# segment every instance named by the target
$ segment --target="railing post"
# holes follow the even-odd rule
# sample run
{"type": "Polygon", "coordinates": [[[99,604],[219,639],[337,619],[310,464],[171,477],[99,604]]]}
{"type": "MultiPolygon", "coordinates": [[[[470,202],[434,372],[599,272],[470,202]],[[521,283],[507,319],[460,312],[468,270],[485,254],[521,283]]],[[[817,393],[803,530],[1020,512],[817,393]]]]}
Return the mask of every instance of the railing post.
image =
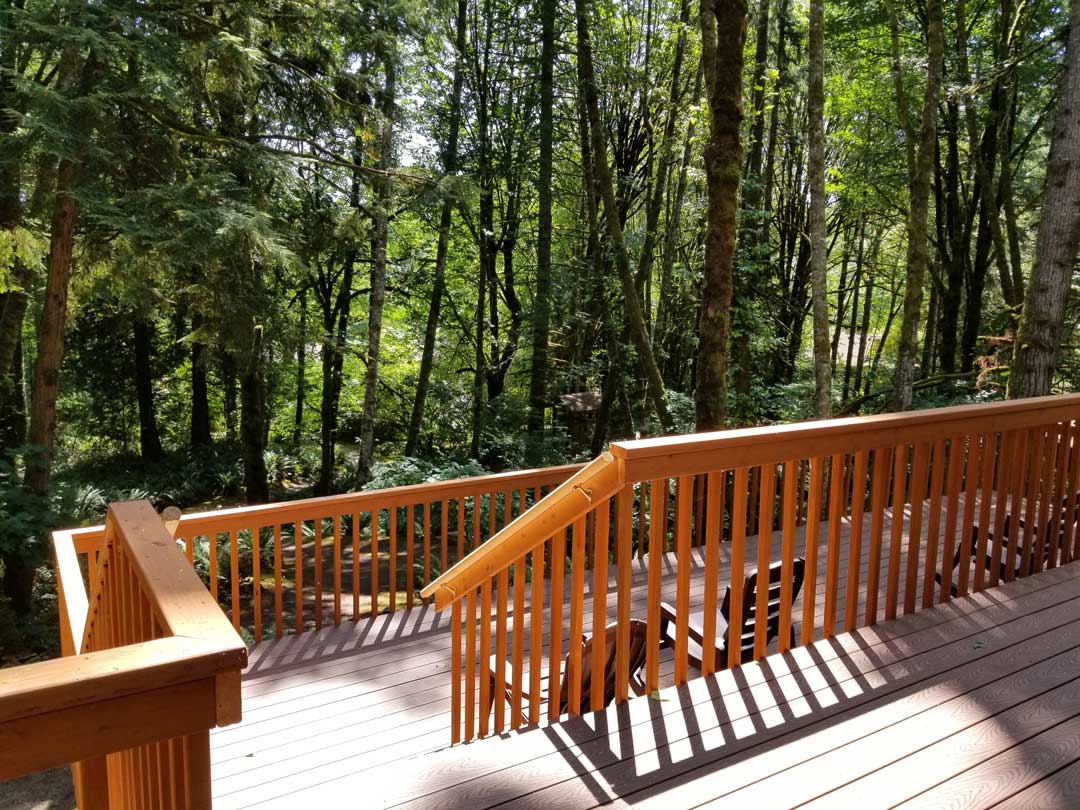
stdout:
{"type": "Polygon", "coordinates": [[[110,804],[108,782],[108,770],[106,756],[102,756],[72,764],[71,769],[77,810],[109,810],[110,804]]]}

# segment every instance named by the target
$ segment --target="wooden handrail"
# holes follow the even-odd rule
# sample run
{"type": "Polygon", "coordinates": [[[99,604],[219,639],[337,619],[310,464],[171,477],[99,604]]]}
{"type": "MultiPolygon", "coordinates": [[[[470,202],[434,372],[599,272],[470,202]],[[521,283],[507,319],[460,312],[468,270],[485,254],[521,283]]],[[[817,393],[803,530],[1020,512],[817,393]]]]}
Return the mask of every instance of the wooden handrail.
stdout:
{"type": "Polygon", "coordinates": [[[247,649],[147,501],[110,504],[101,544],[95,546],[84,531],[59,531],[54,534],[64,657],[0,671],[0,780],[72,762],[76,794],[81,810],[127,806],[121,793],[133,790],[149,795],[180,789],[167,799],[170,807],[198,810],[210,807],[208,729],[240,720],[240,673],[247,661],[247,649]],[[92,589],[89,599],[78,558],[80,546],[86,549],[92,589]],[[138,762],[158,762],[158,767],[140,768],[138,762]]]}
{"type": "Polygon", "coordinates": [[[435,609],[440,610],[476,586],[484,579],[503,569],[558,531],[584,515],[598,503],[614,494],[623,483],[620,465],[610,453],[604,452],[557,487],[540,503],[503,528],[483,545],[461,560],[422,590],[421,596],[434,597],[435,609]]]}
{"type": "Polygon", "coordinates": [[[1036,413],[1047,422],[1075,419],[1080,411],[1080,393],[875,415],[812,421],[611,443],[611,453],[625,463],[627,481],[704,473],[713,470],[750,466],[797,457],[823,456],[835,451],[853,452],[891,443],[890,436],[901,432],[910,440],[929,441],[992,428],[1001,431],[1030,423],[1036,413]]]}

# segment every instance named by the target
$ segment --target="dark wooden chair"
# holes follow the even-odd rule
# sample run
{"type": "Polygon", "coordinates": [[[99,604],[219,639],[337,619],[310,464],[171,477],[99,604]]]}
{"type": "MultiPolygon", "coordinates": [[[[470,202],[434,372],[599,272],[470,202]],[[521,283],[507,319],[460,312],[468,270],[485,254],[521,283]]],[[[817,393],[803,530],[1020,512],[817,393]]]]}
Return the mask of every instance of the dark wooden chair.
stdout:
{"type": "MultiPolygon", "coordinates": [[[[744,580],[741,623],[741,662],[753,660],[757,604],[758,570],[754,569],[744,580]]],[[[783,564],[777,561],[769,566],[767,586],[768,592],[766,622],[767,628],[766,639],[768,644],[779,636],[783,564]]],[[[730,585],[726,591],[716,619],[715,658],[715,669],[726,668],[728,660],[728,630],[730,623],[730,585]]],[[[688,619],[688,653],[690,663],[700,670],[704,654],[704,611],[691,613],[688,619]]],[[[677,628],[677,612],[670,604],[661,602],[661,644],[667,646],[675,647],[677,628]]],[[[796,558],[792,566],[792,605],[798,597],[805,577],[805,558],[796,558]]],[[[794,629],[790,628],[789,642],[794,647],[794,629]]]]}
{"type": "MultiPolygon", "coordinates": [[[[594,673],[592,668],[594,637],[587,635],[581,638],[581,701],[578,712],[589,711],[593,687],[603,689],[603,705],[607,706],[614,701],[616,692],[616,656],[617,622],[612,622],[605,627],[604,667],[594,685],[594,673]]],[[[629,688],[636,696],[642,696],[647,692],[641,673],[646,661],[647,626],[644,621],[633,619],[630,623],[629,664],[629,688]]],[[[559,714],[565,714],[570,711],[569,679],[569,653],[562,666],[563,677],[560,685],[559,714]]],[[[496,656],[492,656],[490,665],[491,699],[489,704],[493,706],[498,687],[495,677],[496,656]]],[[[545,678],[539,701],[544,704],[550,699],[545,678]]],[[[512,683],[508,678],[503,686],[508,701],[512,700],[512,683]]],[[[529,692],[522,691],[523,701],[527,704],[530,699],[529,692]]],[[[522,710],[522,721],[528,723],[527,711],[522,710]]]]}
{"type": "MultiPolygon", "coordinates": [[[[1003,521],[1001,549],[999,559],[999,572],[1003,577],[1010,569],[1009,550],[1008,546],[1014,530],[1018,533],[1016,547],[1011,559],[1011,571],[1014,578],[1021,575],[1023,562],[1022,532],[1026,527],[1024,519],[1014,520],[1012,514],[1007,512],[1003,521]]],[[[1080,522],[1080,491],[1071,496],[1066,495],[1061,504],[1058,520],[1058,544],[1060,549],[1065,537],[1068,526],[1080,522]]],[[[1035,550],[1041,554],[1040,564],[1045,567],[1053,547],[1048,525],[1041,532],[1038,526],[1034,526],[1032,531],[1035,550]]],[[[972,525],[967,541],[969,559],[973,560],[976,556],[978,542],[981,531],[979,525],[972,525]]],[[[987,530],[985,570],[990,572],[993,562],[993,532],[987,530]]],[[[964,549],[963,544],[958,544],[952,562],[954,573],[959,568],[964,549]]],[[[956,575],[950,587],[951,595],[956,596],[959,592],[956,575]]],[[[934,575],[936,582],[941,583],[942,576],[940,572],[934,575]]]]}

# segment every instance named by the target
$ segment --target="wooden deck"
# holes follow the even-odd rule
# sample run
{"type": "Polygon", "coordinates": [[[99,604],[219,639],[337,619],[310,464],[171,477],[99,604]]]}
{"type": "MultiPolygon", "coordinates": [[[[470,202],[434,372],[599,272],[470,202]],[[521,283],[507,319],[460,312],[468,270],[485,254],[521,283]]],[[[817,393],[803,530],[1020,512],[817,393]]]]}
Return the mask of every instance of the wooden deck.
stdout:
{"type": "MultiPolygon", "coordinates": [[[[1073,564],[742,667],[561,724],[449,748],[449,616],[422,608],[262,644],[254,650],[243,683],[243,723],[211,732],[215,808],[333,806],[490,807],[588,807],[608,803],[672,808],[724,803],[731,807],[844,806],[986,806],[1007,799],[1011,807],[1080,807],[1080,564],[1073,564]]],[[[699,609],[702,598],[702,550],[696,548],[690,602],[699,609]]],[[[633,613],[644,611],[645,569],[634,565],[633,613]]],[[[843,627],[846,553],[841,556],[838,627],[843,627]]],[[[816,625],[820,628],[824,570],[818,568],[816,625]]],[[[864,542],[858,586],[865,591],[868,564],[864,542]]],[[[671,663],[662,668],[662,684],[671,684],[671,663]]],[[[664,588],[674,594],[675,576],[665,576],[664,588]]],[[[754,560],[754,538],[748,539],[747,560],[754,560]]],[[[882,554],[882,583],[889,558],[882,554]]]]}

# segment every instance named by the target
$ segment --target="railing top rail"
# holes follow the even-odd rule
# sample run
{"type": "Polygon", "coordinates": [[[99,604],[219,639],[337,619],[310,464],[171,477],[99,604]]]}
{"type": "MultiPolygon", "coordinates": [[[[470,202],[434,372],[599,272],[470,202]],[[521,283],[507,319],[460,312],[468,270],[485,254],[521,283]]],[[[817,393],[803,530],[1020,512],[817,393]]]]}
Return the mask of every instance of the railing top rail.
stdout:
{"type": "Polygon", "coordinates": [[[461,596],[484,579],[507,567],[552,535],[584,514],[596,504],[611,496],[622,484],[620,466],[610,453],[605,452],[563,482],[545,498],[494,535],[486,542],[457,563],[421,591],[423,597],[434,597],[436,609],[440,610],[461,596]]]}
{"type": "MultiPolygon", "coordinates": [[[[215,531],[292,522],[298,519],[310,519],[314,511],[325,517],[372,508],[383,508],[438,501],[480,492],[497,492],[523,486],[545,486],[558,483],[584,466],[580,463],[422,483],[384,489],[362,491],[288,501],[184,514],[180,519],[176,536],[189,537],[209,528],[215,531]]],[[[72,530],[77,549],[83,550],[88,543],[102,535],[104,526],[72,530]]]]}
{"type": "Polygon", "coordinates": [[[1080,418],[1080,393],[905,412],[822,420],[620,442],[611,444],[611,453],[624,463],[627,482],[729,469],[789,459],[828,455],[839,450],[854,451],[918,439],[945,438],[989,429],[1010,429],[1031,423],[1080,418]]]}

